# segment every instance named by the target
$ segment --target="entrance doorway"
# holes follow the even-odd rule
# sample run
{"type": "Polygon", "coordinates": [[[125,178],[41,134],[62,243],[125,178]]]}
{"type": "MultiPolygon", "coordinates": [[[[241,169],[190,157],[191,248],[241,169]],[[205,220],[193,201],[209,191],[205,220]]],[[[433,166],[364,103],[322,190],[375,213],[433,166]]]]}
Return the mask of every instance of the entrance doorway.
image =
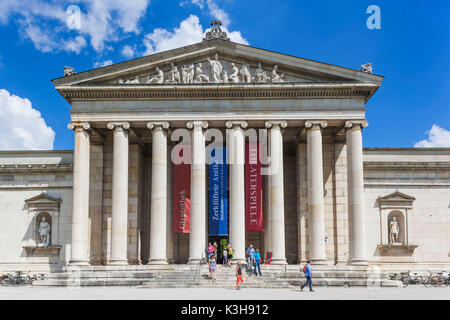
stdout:
{"type": "Polygon", "coordinates": [[[216,242],[218,246],[217,259],[217,264],[222,264],[223,262],[223,249],[227,247],[228,243],[228,236],[209,236],[208,241],[209,242],[211,242],[211,244],[215,244],[213,243],[216,242]]]}

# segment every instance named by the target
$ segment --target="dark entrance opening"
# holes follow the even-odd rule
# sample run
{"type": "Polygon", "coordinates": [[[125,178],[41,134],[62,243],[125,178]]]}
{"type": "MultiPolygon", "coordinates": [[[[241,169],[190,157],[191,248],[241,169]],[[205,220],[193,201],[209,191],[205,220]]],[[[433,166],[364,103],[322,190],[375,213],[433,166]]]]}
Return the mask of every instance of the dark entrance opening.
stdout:
{"type": "Polygon", "coordinates": [[[214,242],[216,242],[218,246],[217,258],[217,262],[218,264],[222,264],[223,262],[223,252],[225,247],[226,249],[228,242],[228,236],[209,236],[208,241],[209,243],[210,241],[213,246],[214,242]]]}

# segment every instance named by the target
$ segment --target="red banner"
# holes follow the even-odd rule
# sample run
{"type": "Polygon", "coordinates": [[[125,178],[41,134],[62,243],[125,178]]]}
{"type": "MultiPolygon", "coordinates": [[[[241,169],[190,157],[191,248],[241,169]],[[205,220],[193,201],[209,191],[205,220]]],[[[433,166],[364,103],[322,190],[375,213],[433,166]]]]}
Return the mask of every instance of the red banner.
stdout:
{"type": "Polygon", "coordinates": [[[172,154],[173,168],[173,233],[190,233],[190,204],[191,166],[189,161],[191,157],[190,152],[191,148],[188,146],[176,145],[173,150],[172,154]],[[187,163],[176,164],[183,160],[180,159],[185,159],[187,163]]]}
{"type": "Polygon", "coordinates": [[[264,231],[263,226],[262,197],[262,179],[261,170],[262,166],[258,155],[260,146],[258,143],[246,143],[246,161],[245,165],[246,177],[246,231],[264,231]]]}

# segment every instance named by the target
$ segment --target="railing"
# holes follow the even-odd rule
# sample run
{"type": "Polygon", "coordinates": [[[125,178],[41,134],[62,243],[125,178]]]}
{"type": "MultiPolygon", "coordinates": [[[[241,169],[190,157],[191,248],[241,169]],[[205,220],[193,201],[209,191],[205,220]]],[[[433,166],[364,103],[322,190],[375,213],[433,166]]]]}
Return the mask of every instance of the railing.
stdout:
{"type": "Polygon", "coordinates": [[[205,253],[203,252],[197,266],[196,271],[194,274],[193,284],[199,285],[200,279],[200,275],[198,280],[196,283],[197,276],[200,272],[201,264],[204,263],[206,264],[207,262],[207,260],[205,256],[205,253]]]}

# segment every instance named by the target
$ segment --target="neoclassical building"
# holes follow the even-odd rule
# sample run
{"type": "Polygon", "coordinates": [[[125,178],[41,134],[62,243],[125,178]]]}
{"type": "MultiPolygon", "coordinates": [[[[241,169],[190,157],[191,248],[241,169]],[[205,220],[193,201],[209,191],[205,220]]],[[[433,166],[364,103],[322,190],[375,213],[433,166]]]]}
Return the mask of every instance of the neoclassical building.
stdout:
{"type": "Polygon", "coordinates": [[[68,67],[64,77],[52,80],[55,87],[71,106],[71,118],[68,126],[74,133],[74,151],[0,152],[0,269],[49,268],[57,271],[71,265],[136,265],[195,264],[199,262],[209,241],[216,241],[221,247],[229,242],[235,251],[235,259],[245,261],[245,249],[251,244],[270,256],[272,265],[304,263],[309,258],[315,265],[376,265],[387,270],[400,268],[447,269],[450,265],[450,149],[363,149],[366,105],[381,85],[383,77],[372,73],[370,66],[355,70],[234,43],[215,26],[203,42],[76,74],[68,67]],[[49,246],[42,242],[47,233],[49,246]]]}

